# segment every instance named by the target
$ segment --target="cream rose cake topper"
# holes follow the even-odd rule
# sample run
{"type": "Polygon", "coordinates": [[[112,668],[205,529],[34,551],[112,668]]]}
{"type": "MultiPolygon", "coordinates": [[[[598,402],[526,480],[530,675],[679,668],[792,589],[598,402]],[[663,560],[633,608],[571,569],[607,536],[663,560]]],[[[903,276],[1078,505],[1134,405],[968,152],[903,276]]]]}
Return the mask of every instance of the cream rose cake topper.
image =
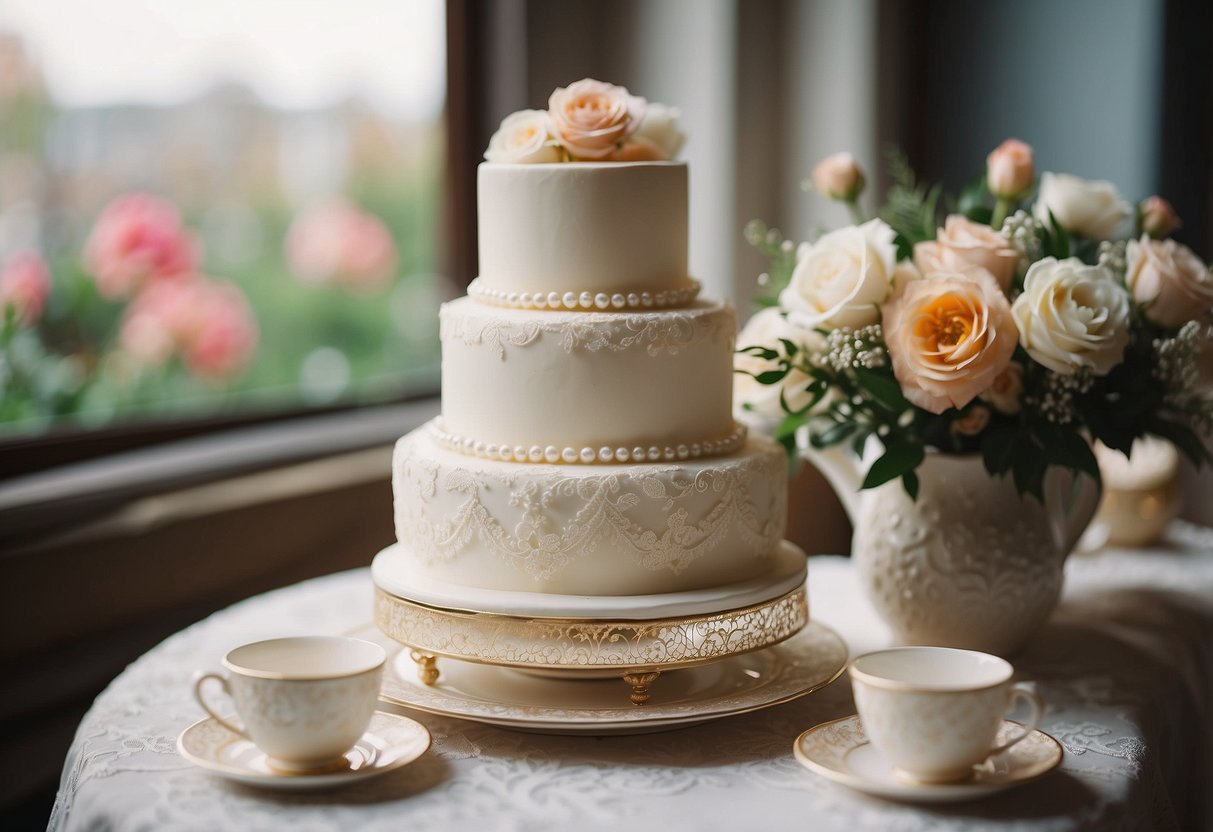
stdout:
{"type": "Polygon", "coordinates": [[[853,223],[799,245],[755,220],[746,229],[747,240],[770,257],[770,270],[759,278],[764,307],[740,333],[735,392],[742,418],[772,430],[794,455],[805,441],[817,450],[845,443],[859,456],[880,445],[862,487],[869,488],[900,477],[910,495],[918,493],[916,470],[928,452],[980,453],[990,474],[1012,476],[1018,491],[1041,497],[1046,469],[1054,465],[1099,478],[1091,439],[1127,454],[1136,438],[1150,434],[1170,440],[1198,464],[1211,458],[1199,435],[1213,435],[1213,379],[1199,375],[1213,356],[1213,275],[1196,253],[1168,237],[1182,225],[1169,203],[1155,195],[1134,207],[1110,184],[1047,171],[1037,182],[1032,147],[1011,138],[987,155],[985,175],[949,203],[956,207],[941,218],[942,188],[920,185],[899,153],[888,155],[893,185],[877,215],[868,218],[858,204],[867,177],[851,153],[832,154],[815,167],[808,187],[846,206],[853,223]]]}
{"type": "Polygon", "coordinates": [[[626,88],[587,78],[555,90],[550,96],[547,110],[523,110],[508,115],[491,138],[484,157],[488,162],[522,164],[573,162],[634,162],[671,160],[677,155],[685,138],[678,128],[679,111],[630,94],[626,88]]]}

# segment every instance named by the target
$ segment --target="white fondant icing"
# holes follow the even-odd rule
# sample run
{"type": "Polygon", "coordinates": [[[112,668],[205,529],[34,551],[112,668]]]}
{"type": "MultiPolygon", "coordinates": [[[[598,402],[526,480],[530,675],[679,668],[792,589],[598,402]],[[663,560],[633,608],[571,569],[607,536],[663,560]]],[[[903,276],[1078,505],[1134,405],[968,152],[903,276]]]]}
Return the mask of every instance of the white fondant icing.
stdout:
{"type": "Polygon", "coordinates": [[[487,589],[601,596],[677,592],[738,582],[766,574],[783,533],[786,507],[786,457],[778,444],[753,437],[739,453],[717,459],[604,465],[523,465],[456,454],[438,446],[424,427],[397,442],[392,468],[397,538],[413,555],[418,572],[434,580],[487,589]]]}
{"type": "Polygon", "coordinates": [[[634,305],[653,306],[653,293],[687,288],[687,165],[677,162],[617,163],[498,164],[483,162],[478,169],[478,197],[480,284],[486,289],[512,293],[546,293],[547,307],[595,307],[595,294],[638,293],[634,305]]]}
{"type": "Polygon", "coordinates": [[[704,453],[720,453],[736,428],[732,413],[732,373],[736,318],[730,305],[704,301],[682,309],[622,313],[530,311],[492,307],[465,297],[444,305],[441,311],[443,431],[476,442],[542,447],[536,460],[528,450],[525,459],[542,461],[544,445],[575,449],[611,447],[647,448],[632,459],[675,459],[679,444],[699,442],[704,453]]]}

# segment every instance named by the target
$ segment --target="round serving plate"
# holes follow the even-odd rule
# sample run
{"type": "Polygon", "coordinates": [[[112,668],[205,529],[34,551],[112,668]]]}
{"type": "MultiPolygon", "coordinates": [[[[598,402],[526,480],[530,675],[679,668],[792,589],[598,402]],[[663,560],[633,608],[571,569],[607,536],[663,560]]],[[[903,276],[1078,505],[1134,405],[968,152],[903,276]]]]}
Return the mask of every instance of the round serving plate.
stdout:
{"type": "Polygon", "coordinates": [[[418,667],[410,652],[369,626],[356,635],[383,644],[389,653],[381,696],[383,700],[420,711],[538,733],[600,735],[644,733],[675,729],[766,708],[807,695],[837,679],[845,668],[848,656],[847,646],[833,630],[818,622],[811,622],[790,639],[768,648],[666,673],[653,689],[651,701],[640,708],[626,702],[617,679],[569,680],[542,678],[515,669],[444,659],[442,675],[433,686],[418,680],[418,667]]]}
{"type": "Polygon", "coordinates": [[[745,607],[704,615],[644,620],[617,620],[536,618],[436,608],[376,588],[374,622],[383,633],[420,654],[524,669],[600,672],[659,671],[716,661],[722,658],[763,649],[797,634],[809,620],[805,588],[801,586],[774,599],[745,607]]]}
{"type": "Polygon", "coordinates": [[[804,585],[807,572],[807,557],[801,548],[783,540],[775,550],[769,570],[764,575],[735,583],[675,593],[620,596],[569,595],[484,589],[437,580],[415,569],[418,561],[399,542],[381,551],[372,562],[372,577],[375,585],[386,593],[434,608],[506,615],[514,617],[610,620],[648,620],[698,616],[760,604],[785,595],[804,585]]]}

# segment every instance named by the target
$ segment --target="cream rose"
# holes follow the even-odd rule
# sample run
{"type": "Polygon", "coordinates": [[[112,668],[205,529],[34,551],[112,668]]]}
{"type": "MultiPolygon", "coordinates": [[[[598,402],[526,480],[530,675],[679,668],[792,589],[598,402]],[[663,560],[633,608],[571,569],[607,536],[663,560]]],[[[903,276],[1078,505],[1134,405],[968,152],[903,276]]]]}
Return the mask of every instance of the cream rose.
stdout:
{"type": "Polygon", "coordinates": [[[550,97],[548,111],[556,137],[575,159],[602,160],[608,158],[637,130],[644,118],[647,102],[642,98],[630,95],[626,88],[590,79],[583,79],[564,88],[557,88],[550,97]]]}
{"type": "Polygon", "coordinates": [[[988,226],[971,221],[961,215],[948,215],[943,228],[939,229],[935,240],[918,243],[914,247],[914,262],[925,275],[934,272],[961,272],[970,266],[980,267],[992,274],[1005,294],[1013,281],[1019,260],[1019,253],[1011,247],[1005,237],[988,226]]]}
{"type": "Polygon", "coordinates": [[[560,150],[552,134],[551,122],[546,111],[536,110],[523,110],[511,114],[504,119],[498,129],[492,136],[484,157],[489,162],[512,163],[540,163],[557,162],[561,160],[560,150]]]}
{"type": "Polygon", "coordinates": [[[1045,172],[1042,176],[1037,200],[1034,209],[1035,217],[1048,224],[1050,211],[1064,230],[1092,240],[1107,240],[1124,239],[1132,235],[1135,210],[1120,194],[1112,183],[1103,181],[1089,181],[1070,175],[1045,172]]]}
{"type": "Polygon", "coordinates": [[[995,378],[1008,366],[1018,340],[1008,301],[992,276],[982,270],[972,269],[964,274],[934,274],[908,284],[901,294],[883,308],[883,329],[894,373],[908,401],[933,413],[942,413],[950,407],[962,408],[991,386],[995,378]]]}
{"type": "Polygon", "coordinates": [[[1096,375],[1104,375],[1120,363],[1129,340],[1129,297],[1105,266],[1087,266],[1077,258],[1058,259],[1050,257],[1034,263],[1027,272],[1022,293],[1013,303],[1012,312],[1020,333],[1020,341],[1033,360],[1058,373],[1070,374],[1084,367],[1090,367],[1096,375]]]}
{"type": "Polygon", "coordinates": [[[734,380],[734,402],[740,408],[738,416],[744,419],[747,412],[767,420],[781,419],[785,414],[780,403],[781,393],[789,406],[795,410],[802,409],[810,401],[805,389],[812,379],[800,370],[793,369],[779,384],[760,384],[752,375],[777,369],[776,363],[739,351],[752,346],[780,349],[779,339],[786,339],[805,349],[820,351],[824,345],[824,339],[817,333],[801,329],[789,323],[779,308],[770,307],[762,310],[753,315],[738,335],[737,343],[739,349],[734,358],[735,375],[734,380]]]}
{"type": "Polygon", "coordinates": [[[1012,362],[996,377],[989,388],[980,394],[980,398],[988,402],[999,412],[1011,415],[1019,413],[1022,408],[1022,396],[1024,388],[1024,368],[1020,363],[1012,362]]]}
{"type": "Polygon", "coordinates": [[[685,141],[685,135],[678,129],[678,123],[681,113],[678,109],[655,103],[648,103],[643,118],[631,141],[645,141],[662,152],[664,159],[672,159],[678,154],[685,141]]]}
{"type": "Polygon", "coordinates": [[[804,329],[849,327],[857,328],[876,323],[880,318],[880,306],[891,293],[896,257],[895,232],[881,220],[872,220],[860,226],[849,226],[823,235],[816,243],[801,249],[789,284],[780,295],[780,304],[788,312],[791,323],[804,329]]]}
{"type": "Polygon", "coordinates": [[[1153,240],[1144,234],[1140,241],[1129,241],[1127,248],[1127,264],[1126,283],[1135,300],[1142,305],[1145,316],[1153,322],[1166,327],[1179,327],[1191,320],[1199,319],[1213,307],[1213,276],[1203,262],[1187,247],[1172,240],[1153,240]]]}

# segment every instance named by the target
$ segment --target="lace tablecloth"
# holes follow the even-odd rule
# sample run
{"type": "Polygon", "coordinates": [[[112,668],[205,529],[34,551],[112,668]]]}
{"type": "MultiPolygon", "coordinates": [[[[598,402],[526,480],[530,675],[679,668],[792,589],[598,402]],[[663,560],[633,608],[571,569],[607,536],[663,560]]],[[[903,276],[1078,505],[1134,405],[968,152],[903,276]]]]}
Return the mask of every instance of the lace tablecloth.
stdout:
{"type": "MultiPolygon", "coordinates": [[[[189,765],[175,751],[176,736],[203,715],[189,693],[192,671],[216,666],[223,653],[238,643],[287,634],[347,631],[369,620],[372,594],[368,570],[338,574],[262,595],[225,610],[172,637],[135,662],[102,693],[82,722],[67,758],[50,829],[217,829],[498,830],[591,829],[720,830],[782,827],[821,830],[1018,829],[1203,829],[1213,824],[1213,724],[1213,530],[1176,524],[1164,546],[1148,551],[1109,550],[1069,558],[1064,601],[1049,625],[1014,662],[1023,677],[1036,679],[1049,708],[1042,727],[1063,742],[1067,753],[1060,772],[982,802],[919,808],[863,797],[812,774],[794,761],[790,744],[803,729],[854,711],[846,679],[796,702],[683,730],[631,737],[556,737],[520,733],[455,719],[416,715],[435,735],[431,753],[403,769],[334,792],[269,793],[229,784],[189,765]]],[[[812,615],[840,631],[854,654],[887,643],[887,634],[861,596],[848,560],[814,557],[809,570],[812,615]]]]}

